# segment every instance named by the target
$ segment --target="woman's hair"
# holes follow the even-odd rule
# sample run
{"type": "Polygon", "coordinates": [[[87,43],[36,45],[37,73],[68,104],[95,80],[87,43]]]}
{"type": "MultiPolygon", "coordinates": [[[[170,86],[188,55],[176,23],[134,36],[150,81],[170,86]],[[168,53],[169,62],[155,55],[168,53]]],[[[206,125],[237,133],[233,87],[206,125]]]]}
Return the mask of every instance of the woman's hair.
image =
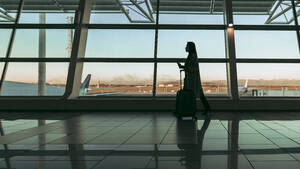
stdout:
{"type": "Polygon", "coordinates": [[[187,45],[189,49],[189,53],[196,53],[196,47],[194,42],[187,42],[187,45]]]}

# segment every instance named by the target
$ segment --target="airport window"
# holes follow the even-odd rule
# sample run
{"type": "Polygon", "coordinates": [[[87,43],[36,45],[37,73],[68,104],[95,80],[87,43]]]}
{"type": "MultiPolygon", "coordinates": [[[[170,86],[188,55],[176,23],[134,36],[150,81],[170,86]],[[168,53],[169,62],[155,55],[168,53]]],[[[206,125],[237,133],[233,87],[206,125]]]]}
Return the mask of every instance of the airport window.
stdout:
{"type": "Polygon", "coordinates": [[[68,63],[47,63],[41,62],[39,63],[9,63],[7,71],[6,76],[1,93],[2,96],[61,96],[64,94],[68,69],[68,63]],[[45,68],[41,75],[45,77],[45,79],[39,79],[39,64],[42,64],[45,68]],[[41,88],[37,87],[42,84],[41,88]]]}
{"type": "Polygon", "coordinates": [[[291,2],[290,0],[286,0],[264,1],[247,1],[233,0],[232,3],[234,22],[235,24],[240,25],[293,25],[295,24],[293,14],[291,2]]]}
{"type": "Polygon", "coordinates": [[[152,96],[153,84],[153,63],[84,63],[84,66],[82,78],[82,87],[80,90],[80,94],[83,96],[152,96]],[[88,86],[84,87],[87,78],[90,73],[91,78],[88,86]]]}
{"type": "MultiPolygon", "coordinates": [[[[159,96],[175,96],[177,91],[180,89],[180,84],[179,80],[180,78],[179,69],[176,63],[159,63],[157,66],[157,78],[156,95],[159,96]]],[[[182,82],[184,78],[184,73],[182,73],[182,82]]]]}
{"type": "MultiPolygon", "coordinates": [[[[228,96],[227,82],[226,69],[226,63],[200,63],[199,66],[202,86],[204,91],[205,95],[210,96],[228,96]]],[[[180,84],[179,80],[180,78],[180,74],[179,69],[176,63],[159,63],[157,71],[158,75],[157,76],[157,87],[156,85],[157,96],[175,96],[177,91],[180,89],[180,84]]],[[[184,80],[184,73],[182,73],[182,84],[184,80]]]]}
{"type": "Polygon", "coordinates": [[[11,57],[26,58],[34,58],[39,57],[39,45],[45,45],[45,49],[44,53],[45,57],[50,58],[65,58],[70,57],[72,45],[73,37],[73,30],[61,29],[24,29],[17,29],[16,34],[12,50],[11,57]],[[41,35],[41,31],[44,32],[45,37],[41,35]],[[43,37],[45,38],[38,38],[43,37]]]}
{"type": "MultiPolygon", "coordinates": [[[[154,95],[153,84],[156,90],[156,96],[174,96],[179,88],[179,70],[176,64],[177,60],[183,62],[188,55],[184,48],[189,40],[195,42],[199,61],[202,83],[206,96],[230,96],[229,91],[238,90],[241,96],[252,96],[250,92],[240,93],[244,86],[258,90],[258,96],[260,91],[268,96],[297,96],[297,76],[292,73],[298,71],[299,48],[292,8],[291,1],[248,1],[232,0],[233,26],[235,43],[228,44],[229,40],[225,38],[226,23],[224,17],[224,9],[223,5],[227,1],[219,0],[212,1],[178,2],[160,1],[158,14],[157,11],[158,5],[156,0],[145,0],[137,4],[133,1],[111,1],[93,0],[90,15],[90,21],[82,24],[74,24],[75,11],[79,11],[79,0],[70,2],[65,1],[45,2],[24,0],[24,4],[19,23],[14,24],[18,11],[19,1],[0,1],[0,9],[6,11],[0,13],[0,49],[1,71],[3,71],[3,64],[8,63],[8,69],[2,91],[2,96],[38,96],[38,71],[44,72],[39,67],[39,62],[45,64],[46,85],[50,87],[59,88],[59,92],[54,91],[46,92],[45,96],[62,96],[65,90],[69,73],[69,80],[76,77],[82,77],[80,84],[90,75],[91,79],[89,85],[78,93],[82,96],[150,96],[154,95]],[[9,88],[7,83],[13,81],[19,85],[27,84],[33,88],[21,90],[17,87],[9,88]],[[78,26],[89,29],[86,37],[84,33],[77,39],[81,43],[73,43],[76,32],[82,33],[78,26]],[[11,54],[5,58],[12,33],[15,28],[17,32],[12,42],[11,54]],[[238,89],[233,87],[229,90],[227,85],[227,81],[238,78],[238,89]],[[72,52],[74,58],[70,58],[74,44],[79,44],[80,52],[72,52]],[[237,64],[237,78],[234,70],[228,71],[230,65],[237,64]],[[83,70],[75,68],[76,63],[83,63],[83,70]],[[274,85],[270,87],[269,82],[275,79],[274,85]],[[67,70],[76,70],[74,76],[67,70]],[[266,79],[259,84],[255,81],[260,79],[266,79]],[[283,79],[291,79],[281,83],[277,83],[283,79]],[[159,23],[155,20],[159,13],[159,23]],[[293,59],[287,61],[279,59],[293,59]],[[41,46],[45,46],[44,52],[41,46]],[[230,53],[228,49],[235,52],[230,53]],[[156,82],[153,77],[157,77],[156,82]],[[78,56],[85,58],[76,58],[78,56]],[[278,93],[279,89],[282,93],[278,93]]],[[[68,83],[70,89],[74,84],[68,83]]],[[[299,5],[297,0],[295,5],[299,5]]]]}
{"type": "Polygon", "coordinates": [[[96,57],[103,58],[154,58],[154,39],[155,34],[154,30],[124,30],[102,29],[101,30],[95,29],[90,29],[88,33],[88,37],[85,57],[89,58],[98,58],[96,57]]]}
{"type": "Polygon", "coordinates": [[[156,6],[153,5],[156,4],[156,0],[148,0],[136,2],[134,1],[128,1],[124,0],[112,1],[94,0],[92,4],[91,16],[90,21],[91,24],[154,24],[156,21],[156,6]]]}
{"type": "MultiPolygon", "coordinates": [[[[24,24],[72,24],[75,16],[75,12],[78,8],[78,6],[79,0],[75,0],[69,1],[66,3],[61,3],[57,2],[54,4],[50,2],[46,2],[42,3],[42,4],[37,1],[24,0],[24,5],[20,19],[19,23],[24,24]],[[45,19],[41,19],[44,15],[45,19]],[[46,9],[48,10],[43,10],[46,9]]],[[[6,8],[10,11],[13,6],[18,7],[19,2],[17,1],[13,1],[15,2],[11,2],[11,6],[9,6],[6,8]]]]}
{"type": "Polygon", "coordinates": [[[202,24],[224,24],[223,15],[223,7],[224,1],[222,0],[216,0],[214,1],[190,1],[184,2],[172,3],[161,1],[160,4],[160,18],[159,23],[162,24],[190,24],[188,25],[197,24],[195,25],[202,24]]]}
{"type": "Polygon", "coordinates": [[[300,58],[299,54],[299,50],[297,41],[296,32],[294,31],[246,31],[235,31],[236,50],[236,54],[237,58],[280,58],[284,59],[295,58],[300,58]]]}
{"type": "Polygon", "coordinates": [[[6,55],[6,53],[10,37],[11,31],[10,29],[0,29],[0,38],[1,36],[0,45],[0,57],[5,57],[6,55]]]}
{"type": "Polygon", "coordinates": [[[269,97],[278,96],[283,97],[287,97],[300,96],[300,69],[299,64],[291,63],[286,64],[284,63],[275,64],[273,63],[237,63],[238,77],[239,93],[241,97],[247,96],[269,97]]]}
{"type": "Polygon", "coordinates": [[[201,80],[204,92],[207,96],[228,96],[227,78],[226,69],[226,64],[224,63],[201,63],[199,64],[201,80]]]}
{"type": "Polygon", "coordinates": [[[225,49],[224,30],[159,30],[158,45],[158,58],[186,58],[188,53],[184,50],[188,41],[193,41],[195,44],[197,49],[198,58],[225,58],[225,49]]]}

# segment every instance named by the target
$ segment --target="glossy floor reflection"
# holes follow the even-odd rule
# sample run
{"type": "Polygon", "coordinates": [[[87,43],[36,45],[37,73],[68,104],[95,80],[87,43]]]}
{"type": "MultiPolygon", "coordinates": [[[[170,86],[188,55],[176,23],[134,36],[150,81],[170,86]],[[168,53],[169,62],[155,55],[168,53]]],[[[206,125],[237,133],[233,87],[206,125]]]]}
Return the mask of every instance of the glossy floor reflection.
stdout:
{"type": "Polygon", "coordinates": [[[197,121],[189,120],[178,120],[169,113],[165,112],[144,113],[146,112],[134,113],[124,112],[120,113],[41,113],[0,113],[0,145],[0,168],[13,169],[112,169],[221,169],[300,169],[300,113],[213,113],[208,116],[199,116],[197,121]]]}

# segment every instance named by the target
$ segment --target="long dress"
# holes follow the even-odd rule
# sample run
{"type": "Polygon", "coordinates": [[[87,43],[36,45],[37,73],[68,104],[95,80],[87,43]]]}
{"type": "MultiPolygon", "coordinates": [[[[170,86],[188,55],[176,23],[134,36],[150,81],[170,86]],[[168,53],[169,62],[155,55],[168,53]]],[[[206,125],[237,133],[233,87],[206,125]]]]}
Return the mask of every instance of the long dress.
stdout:
{"type": "Polygon", "coordinates": [[[203,89],[201,83],[200,75],[199,66],[197,59],[197,53],[189,53],[189,54],[184,65],[185,72],[184,87],[185,89],[189,89],[193,90],[196,97],[196,98],[200,98],[204,107],[206,110],[210,110],[210,107],[204,95],[203,89]]]}

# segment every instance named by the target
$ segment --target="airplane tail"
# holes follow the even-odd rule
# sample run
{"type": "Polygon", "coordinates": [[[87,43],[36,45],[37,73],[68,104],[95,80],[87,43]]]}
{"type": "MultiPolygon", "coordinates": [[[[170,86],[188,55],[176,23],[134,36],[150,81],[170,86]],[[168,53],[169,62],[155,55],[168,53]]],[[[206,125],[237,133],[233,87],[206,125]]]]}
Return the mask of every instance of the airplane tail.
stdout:
{"type": "Polygon", "coordinates": [[[246,89],[248,85],[248,80],[247,78],[244,86],[246,89]]]}
{"type": "Polygon", "coordinates": [[[91,78],[91,73],[90,75],[89,73],[83,82],[80,87],[80,89],[84,89],[89,88],[89,86],[91,78]]]}

